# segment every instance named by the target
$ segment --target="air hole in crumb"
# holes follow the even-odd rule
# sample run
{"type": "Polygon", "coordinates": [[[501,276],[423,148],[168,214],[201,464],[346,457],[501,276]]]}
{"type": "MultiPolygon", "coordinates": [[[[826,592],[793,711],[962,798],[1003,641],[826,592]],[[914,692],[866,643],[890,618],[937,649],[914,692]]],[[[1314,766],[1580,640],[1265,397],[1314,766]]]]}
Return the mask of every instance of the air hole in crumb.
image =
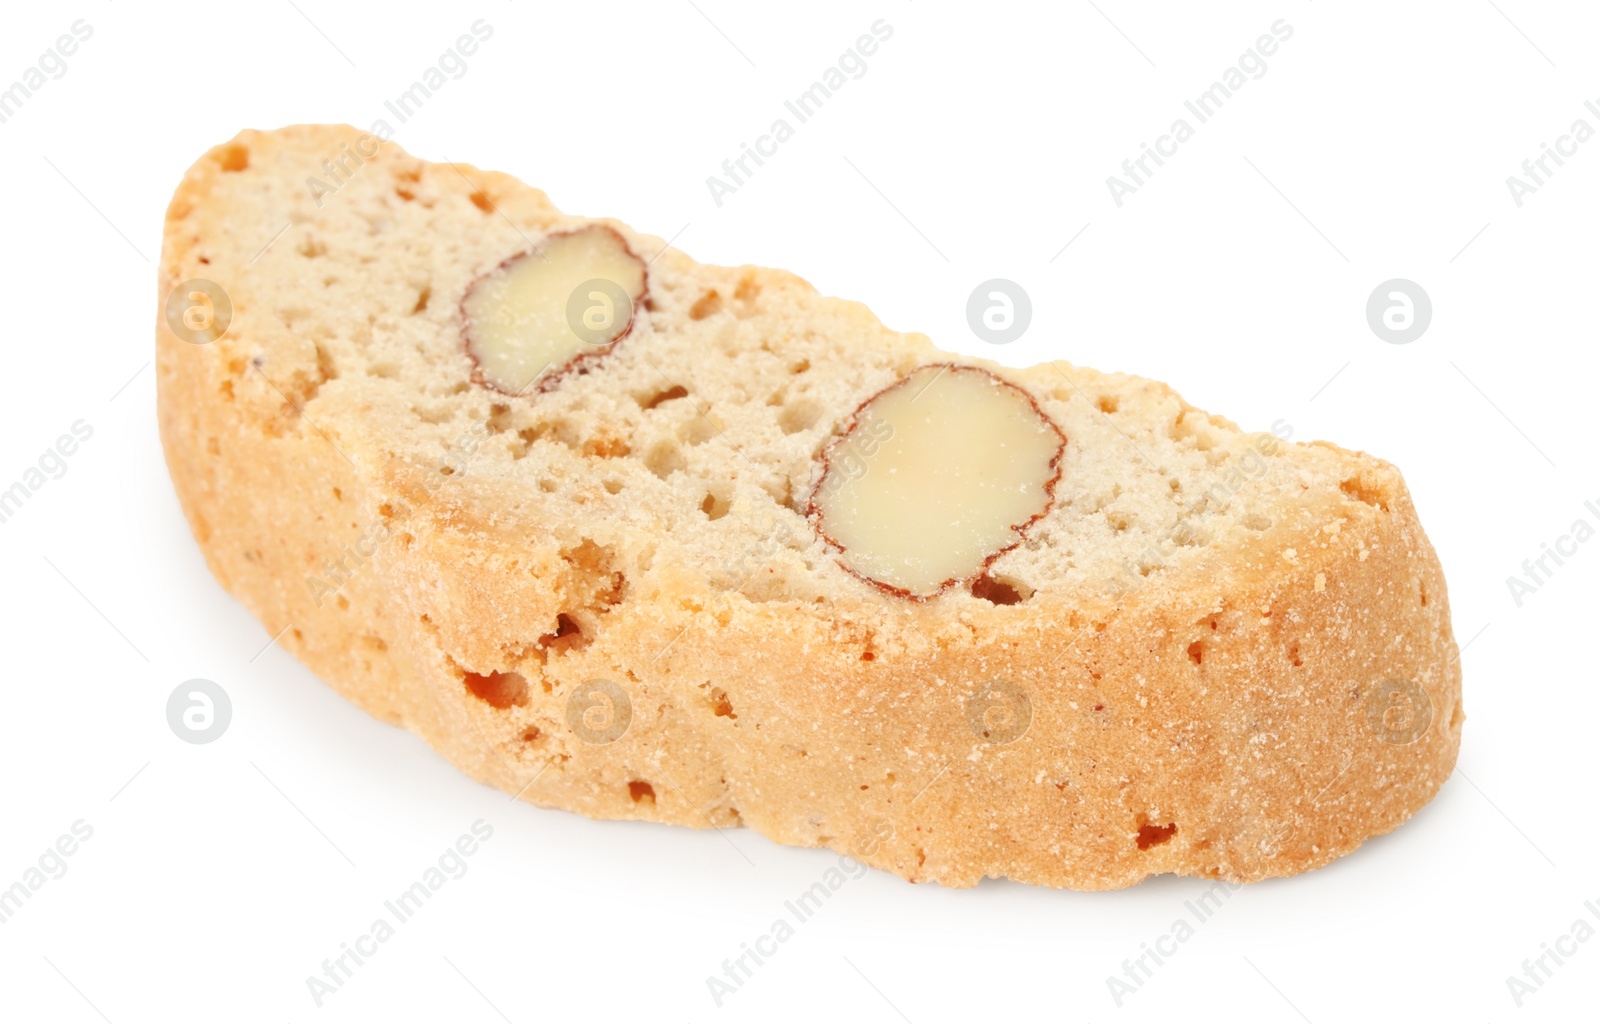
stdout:
{"type": "Polygon", "coordinates": [[[760,284],[755,280],[754,276],[747,276],[742,278],[736,288],[733,296],[743,307],[738,314],[742,317],[747,317],[754,312],[753,307],[756,301],[760,297],[762,289],[760,284]]]}
{"type": "Polygon", "coordinates": [[[493,672],[487,675],[470,672],[464,673],[464,684],[472,695],[500,711],[515,706],[523,706],[528,703],[529,689],[525,678],[520,673],[514,672],[493,672]]]}
{"type": "Polygon", "coordinates": [[[1383,511],[1389,511],[1385,493],[1379,488],[1371,486],[1358,476],[1341,481],[1340,486],[1340,491],[1347,496],[1378,508],[1383,511]]]}
{"type": "Polygon", "coordinates": [[[689,310],[690,318],[697,321],[702,320],[721,311],[722,303],[719,293],[713,289],[702,294],[689,310]]]}
{"type": "Polygon", "coordinates": [[[538,647],[560,654],[585,645],[585,638],[576,621],[566,613],[559,613],[557,617],[557,627],[555,632],[541,637],[538,642],[538,647]]]}
{"type": "Polygon", "coordinates": [[[1203,656],[1203,645],[1201,641],[1194,641],[1188,646],[1187,651],[1189,658],[1197,665],[1202,664],[1203,656]]]}
{"type": "Polygon", "coordinates": [[[429,286],[424,286],[419,292],[415,303],[411,312],[413,316],[424,311],[427,307],[431,298],[431,285],[429,286]]]}
{"type": "Polygon", "coordinates": [[[1163,825],[1147,824],[1139,825],[1136,841],[1137,848],[1142,851],[1167,842],[1177,831],[1177,827],[1174,822],[1163,825]]]}
{"type": "Polygon", "coordinates": [[[1013,605],[1021,603],[1032,596],[1033,590],[1021,581],[1003,577],[995,577],[985,573],[974,580],[970,590],[973,596],[997,605],[1013,605]]]}
{"type": "Polygon", "coordinates": [[[1241,524],[1253,531],[1263,531],[1271,527],[1272,523],[1271,519],[1263,515],[1256,513],[1251,513],[1244,516],[1240,519],[1241,524]]]}
{"type": "Polygon", "coordinates": [[[647,469],[657,477],[664,480],[675,472],[686,469],[687,461],[677,446],[670,442],[659,442],[646,453],[644,460],[647,469]]]}
{"type": "Polygon", "coordinates": [[[712,492],[708,492],[700,507],[710,521],[720,519],[728,513],[730,504],[727,500],[712,492]]]}
{"type": "Polygon", "coordinates": [[[651,410],[664,403],[687,397],[688,393],[687,389],[680,385],[675,385],[638,402],[641,408],[647,410],[651,410]]]}
{"type": "Polygon", "coordinates": [[[1097,405],[1100,411],[1107,414],[1117,413],[1119,406],[1119,400],[1114,396],[1100,396],[1097,401],[1097,405]]]}
{"type": "Polygon", "coordinates": [[[1289,654],[1293,667],[1301,667],[1303,664],[1298,644],[1291,646],[1289,654]]]}
{"type": "Polygon", "coordinates": [[[542,734],[541,730],[534,726],[529,726],[521,733],[520,740],[525,744],[532,744],[537,742],[542,738],[542,734]]]}
{"type": "Polygon", "coordinates": [[[307,237],[297,247],[297,251],[306,258],[317,258],[326,254],[328,250],[326,245],[314,237],[307,237]]]}
{"type": "Polygon", "coordinates": [[[222,170],[229,172],[239,172],[248,168],[250,155],[248,147],[237,144],[233,144],[226,147],[221,154],[220,159],[222,170]]]}
{"type": "Polygon", "coordinates": [[[603,436],[591,438],[585,441],[581,448],[582,454],[593,457],[604,458],[619,458],[631,454],[631,448],[625,440],[617,436],[603,436]]]}
{"type": "Polygon", "coordinates": [[[737,716],[725,691],[719,688],[712,688],[711,695],[715,716],[736,720],[737,716]]]}
{"type": "Polygon", "coordinates": [[[778,423],[783,432],[791,435],[810,428],[816,423],[821,414],[821,407],[818,403],[808,400],[802,400],[786,405],[778,416],[778,423]]]}
{"type": "Polygon", "coordinates": [[[802,359],[789,367],[789,373],[793,375],[798,375],[804,373],[810,369],[811,365],[809,359],[802,359]]]}
{"type": "Polygon", "coordinates": [[[548,493],[553,493],[557,491],[559,486],[556,480],[546,478],[540,480],[538,485],[541,492],[548,493]]]}
{"type": "Polygon", "coordinates": [[[486,422],[486,426],[490,433],[497,435],[503,433],[513,425],[514,420],[511,414],[511,409],[509,405],[501,403],[494,403],[490,405],[489,415],[486,422]]]}
{"type": "Polygon", "coordinates": [[[603,486],[607,493],[613,495],[617,494],[623,489],[624,485],[622,481],[613,479],[608,479],[603,481],[603,486]]]}
{"type": "Polygon", "coordinates": [[[710,440],[718,434],[720,428],[708,413],[702,412],[684,422],[678,430],[678,435],[689,445],[696,446],[710,440]]]}
{"type": "Polygon", "coordinates": [[[648,799],[651,804],[655,804],[655,792],[652,785],[646,781],[640,780],[633,780],[628,783],[628,791],[633,802],[638,803],[648,799]]]}
{"type": "Polygon", "coordinates": [[[494,208],[487,195],[481,191],[474,191],[470,197],[471,203],[486,214],[493,212],[494,208]]]}

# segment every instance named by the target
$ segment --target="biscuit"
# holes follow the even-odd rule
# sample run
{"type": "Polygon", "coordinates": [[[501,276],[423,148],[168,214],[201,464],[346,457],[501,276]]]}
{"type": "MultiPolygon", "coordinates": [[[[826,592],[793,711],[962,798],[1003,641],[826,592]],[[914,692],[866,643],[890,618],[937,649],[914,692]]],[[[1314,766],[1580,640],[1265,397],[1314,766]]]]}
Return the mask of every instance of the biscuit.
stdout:
{"type": "MultiPolygon", "coordinates": [[[[414,731],[462,772],[541,807],[707,828],[750,827],[779,843],[835,849],[911,880],[969,887],[987,876],[1078,889],[1121,888],[1158,872],[1249,881],[1315,868],[1398,826],[1431,798],[1453,769],[1461,734],[1460,671],[1442,572],[1397,469],[1367,454],[1240,429],[1153,381],[1053,362],[1022,370],[949,354],[777,269],[711,267],[615,221],[567,216],[515,178],[462,165],[430,164],[350,127],[302,126],[241,134],[190,168],[169,207],[160,269],[157,356],[161,436],[177,496],[212,572],[296,658],[371,715],[414,731]],[[478,361],[465,337],[469,291],[514,260],[547,258],[542,243],[603,227],[646,268],[628,321],[582,353],[533,377],[513,360],[478,361]],[[959,495],[982,517],[990,506],[972,495],[1023,464],[1054,475],[1043,500],[1032,490],[948,570],[898,568],[951,549],[926,509],[959,495]],[[914,457],[939,423],[989,394],[1022,402],[974,427],[996,443],[946,460],[914,457]],[[930,392],[928,417],[887,422],[888,445],[855,428],[889,406],[873,400],[949,366],[963,385],[930,392]],[[896,443],[912,472],[954,473],[943,489],[892,488],[870,468],[896,443]],[[893,540],[876,507],[935,537],[875,561],[859,548],[893,540]],[[825,516],[860,539],[853,550],[828,532],[825,516]]],[[[470,307],[483,336],[529,320],[470,307]]],[[[529,294],[571,285],[528,264],[529,294]]]]}

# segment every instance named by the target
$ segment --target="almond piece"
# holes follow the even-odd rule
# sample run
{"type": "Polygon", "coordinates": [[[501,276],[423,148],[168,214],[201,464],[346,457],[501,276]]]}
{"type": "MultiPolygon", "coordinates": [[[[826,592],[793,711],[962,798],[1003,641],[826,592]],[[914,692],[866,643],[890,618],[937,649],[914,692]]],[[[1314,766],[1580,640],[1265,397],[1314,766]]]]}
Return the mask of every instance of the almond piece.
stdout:
{"type": "Polygon", "coordinates": [[[840,563],[851,572],[889,592],[921,600],[981,573],[995,557],[1019,543],[1026,528],[1049,511],[1066,438],[1026,391],[985,370],[951,364],[934,364],[922,367],[864,402],[822,454],[823,472],[810,499],[808,515],[819,535],[840,552],[840,563]]]}
{"type": "Polygon", "coordinates": [[[478,382],[511,395],[547,390],[565,373],[585,361],[603,356],[632,328],[636,306],[647,292],[646,267],[616,231],[599,225],[546,237],[534,250],[514,256],[473,282],[462,301],[463,336],[478,382]]]}

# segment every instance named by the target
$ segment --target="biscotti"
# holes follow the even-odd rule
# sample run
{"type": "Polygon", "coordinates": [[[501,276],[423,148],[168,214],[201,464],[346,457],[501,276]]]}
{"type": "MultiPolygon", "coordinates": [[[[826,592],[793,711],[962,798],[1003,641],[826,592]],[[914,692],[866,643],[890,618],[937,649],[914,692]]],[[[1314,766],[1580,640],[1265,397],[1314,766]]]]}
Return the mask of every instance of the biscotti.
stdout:
{"type": "Polygon", "coordinates": [[[747,826],[780,843],[833,848],[912,880],[968,887],[986,876],[1083,889],[1117,888],[1165,872],[1246,881],[1307,871],[1397,827],[1432,797],[1454,766],[1461,732],[1460,673],[1442,573],[1398,471],[1370,455],[1240,429],[1153,381],[1050,362],[1024,371],[943,352],[780,270],[707,266],[618,222],[568,216],[514,178],[461,165],[429,164],[347,126],[304,126],[241,134],[191,167],[167,211],[157,332],[161,434],[182,509],[215,577],[330,686],[374,715],[412,730],[470,776],[542,807],[700,827],[747,826]]]}

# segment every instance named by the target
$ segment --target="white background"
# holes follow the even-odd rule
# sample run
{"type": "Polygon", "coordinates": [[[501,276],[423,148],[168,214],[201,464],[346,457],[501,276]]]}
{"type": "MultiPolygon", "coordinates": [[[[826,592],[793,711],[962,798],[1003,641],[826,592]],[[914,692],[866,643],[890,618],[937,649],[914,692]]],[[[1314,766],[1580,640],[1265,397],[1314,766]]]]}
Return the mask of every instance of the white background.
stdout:
{"type": "Polygon", "coordinates": [[[774,1021],[1591,1020],[1600,988],[1600,939],[1587,942],[1518,1009],[1505,983],[1598,903],[1595,632],[1600,543],[1588,543],[1518,608],[1505,581],[1600,503],[1594,415],[1598,141],[1589,142],[1518,208],[1504,180],[1600,100],[1600,12],[1579,3],[1233,3],[1223,12],[1105,0],[1026,5],[655,3],[400,3],[82,3],[8,8],[0,49],[0,85],[11,82],[80,17],[95,34],[0,130],[5,312],[0,488],[11,485],[79,418],[95,434],[0,530],[6,693],[0,717],[0,887],[11,885],[79,818],[94,834],[0,931],[0,1019],[21,1021],[548,1020],[774,1021]],[[837,860],[830,852],[781,848],[757,836],[594,821],[517,804],[460,776],[410,735],[368,719],[294,662],[209,576],[179,511],[158,448],[151,358],[162,213],[185,167],[242,127],[373,119],[479,17],[495,29],[468,67],[395,134],[411,153],[514,172],[571,212],[617,216],[707,262],[781,265],[951,349],[1021,363],[1052,358],[1170,380],[1190,400],[1256,430],[1287,419],[1297,440],[1328,438],[1399,464],[1445,566],[1465,670],[1467,723],[1459,770],[1414,821],[1326,869],[1244,888],[1118,1009],[1105,981],[1168,929],[1203,883],[1164,877],[1124,892],[1080,894],[995,882],[958,892],[873,873],[850,882],[719,1009],[705,983],[837,860]],[[1295,30],[1267,66],[1119,209],[1104,183],[1280,18],[1295,30]],[[318,1010],[305,984],[480,817],[495,834],[445,888],[318,1010]],[[895,29],[867,66],[719,209],[705,184],[880,17],[895,29]],[[975,338],[963,310],[976,283],[1000,276],[1024,285],[1035,314],[1025,338],[1001,350],[975,338]],[[1421,283],[1434,303],[1433,324],[1414,344],[1386,344],[1365,323],[1368,293],[1395,276],[1421,283]],[[169,692],[198,675],[232,696],[232,728],[209,746],[180,743],[164,717],[169,692]]]}

